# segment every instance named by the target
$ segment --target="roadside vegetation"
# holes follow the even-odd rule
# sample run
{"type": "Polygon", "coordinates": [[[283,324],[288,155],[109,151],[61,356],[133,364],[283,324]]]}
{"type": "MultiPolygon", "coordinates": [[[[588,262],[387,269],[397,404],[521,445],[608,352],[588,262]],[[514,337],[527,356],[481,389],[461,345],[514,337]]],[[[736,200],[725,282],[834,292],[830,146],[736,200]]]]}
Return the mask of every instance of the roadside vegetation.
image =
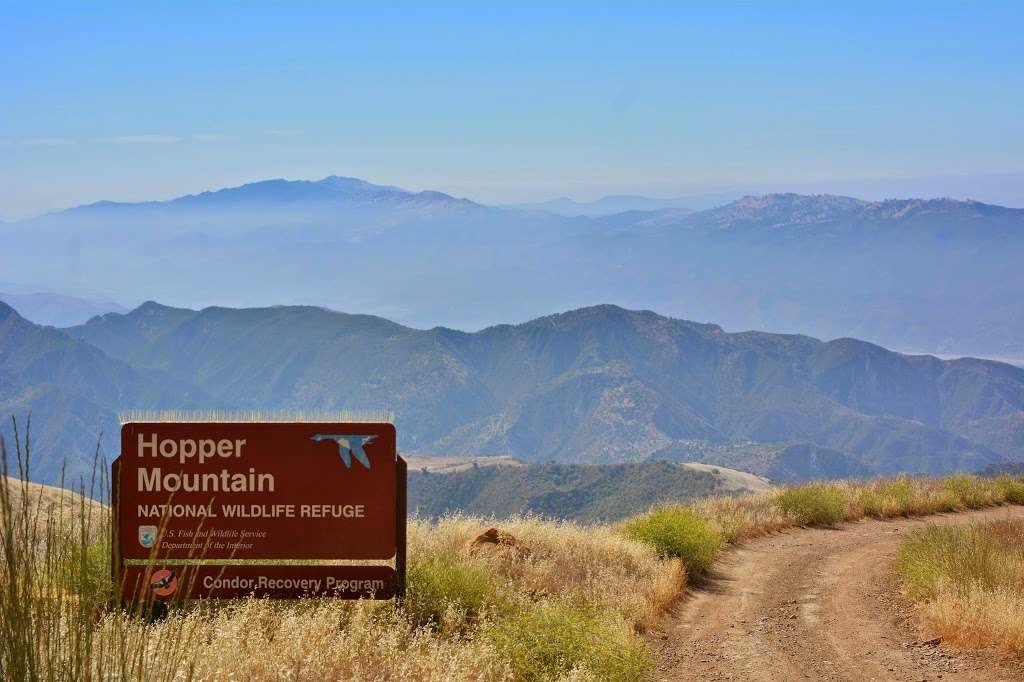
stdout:
{"type": "MultiPolygon", "coordinates": [[[[830,526],[867,516],[881,518],[942,512],[1024,501],[1024,482],[1014,478],[979,479],[959,476],[938,480],[902,478],[866,483],[818,484],[792,487],[757,495],[710,499],[689,505],[663,505],[615,525],[587,525],[525,516],[499,520],[454,515],[434,521],[411,519],[409,527],[409,587],[405,603],[314,600],[279,602],[256,600],[182,605],[156,623],[113,607],[108,558],[109,508],[89,500],[105,483],[99,473],[76,493],[25,483],[28,451],[20,442],[13,453],[4,452],[4,476],[0,494],[0,678],[26,680],[281,680],[639,680],[648,678],[654,664],[644,636],[690,581],[701,576],[728,545],[798,525],[830,526]],[[480,531],[495,525],[515,542],[472,545],[480,531]],[[8,473],[8,459],[18,464],[8,473]]],[[[977,599],[973,590],[958,598],[977,599]]]]}
{"type": "Polygon", "coordinates": [[[907,596],[916,601],[927,626],[934,634],[953,644],[973,648],[992,648],[1005,651],[1024,659],[1024,521],[998,521],[964,527],[930,527],[914,531],[903,545],[898,558],[898,567],[907,596]]]}

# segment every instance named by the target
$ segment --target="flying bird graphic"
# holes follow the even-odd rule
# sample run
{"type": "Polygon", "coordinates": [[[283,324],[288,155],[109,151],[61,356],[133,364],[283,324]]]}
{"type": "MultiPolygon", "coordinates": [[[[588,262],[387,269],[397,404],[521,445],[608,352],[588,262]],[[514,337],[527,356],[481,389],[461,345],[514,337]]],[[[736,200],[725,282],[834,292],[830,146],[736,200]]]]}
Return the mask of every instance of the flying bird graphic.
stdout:
{"type": "Polygon", "coordinates": [[[331,440],[338,444],[339,453],[346,468],[351,468],[351,458],[353,457],[368,469],[370,469],[370,462],[368,456],[363,447],[373,441],[377,437],[373,435],[350,435],[316,434],[310,438],[315,441],[331,440]]]}

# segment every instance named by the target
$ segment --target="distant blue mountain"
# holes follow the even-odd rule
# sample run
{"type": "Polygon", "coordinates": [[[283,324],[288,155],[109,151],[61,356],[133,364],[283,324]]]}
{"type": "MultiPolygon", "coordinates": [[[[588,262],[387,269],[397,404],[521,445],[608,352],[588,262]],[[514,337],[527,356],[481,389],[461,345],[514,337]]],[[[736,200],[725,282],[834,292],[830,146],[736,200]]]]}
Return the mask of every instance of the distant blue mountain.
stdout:
{"type": "Polygon", "coordinates": [[[156,299],[179,305],[258,305],[300,302],[374,313],[415,326],[443,325],[473,329],[606,301],[637,308],[651,308],[679,317],[717,320],[729,329],[753,328],[808,333],[824,338],[854,336],[906,350],[1016,358],[1024,357],[1024,210],[946,199],[903,199],[874,202],[828,195],[777,194],[745,197],[698,212],[679,207],[637,210],[647,199],[610,196],[593,210],[613,214],[565,216],[549,210],[492,207],[432,191],[415,192],[351,178],[330,177],[317,181],[271,180],[159,202],[124,204],[102,202],[0,227],[0,272],[21,289],[74,294],[82,283],[122,300],[156,299]]]}
{"type": "Polygon", "coordinates": [[[318,181],[272,179],[219,190],[184,196],[172,200],[132,203],[102,201],[60,212],[65,215],[86,212],[121,210],[126,209],[237,208],[290,205],[307,206],[311,205],[362,206],[459,209],[464,210],[482,207],[466,199],[457,199],[441,192],[427,191],[417,193],[391,186],[377,185],[355,178],[330,176],[318,181]]]}

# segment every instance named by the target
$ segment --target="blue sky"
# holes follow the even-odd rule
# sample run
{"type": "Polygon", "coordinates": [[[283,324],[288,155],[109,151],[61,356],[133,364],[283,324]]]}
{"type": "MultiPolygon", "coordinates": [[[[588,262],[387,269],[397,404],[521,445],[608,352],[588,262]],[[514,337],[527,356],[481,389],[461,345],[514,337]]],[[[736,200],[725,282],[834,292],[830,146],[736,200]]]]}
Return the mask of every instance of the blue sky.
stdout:
{"type": "Polygon", "coordinates": [[[671,196],[742,188],[882,194],[900,191],[971,196],[1006,203],[1024,199],[1024,3],[889,3],[641,3],[624,6],[589,3],[434,4],[196,3],[0,3],[0,217],[11,218],[99,199],[134,200],[167,197],[269,177],[314,178],[336,173],[417,189],[430,188],[493,202],[535,200],[565,195],[584,200],[612,192],[671,196]]]}

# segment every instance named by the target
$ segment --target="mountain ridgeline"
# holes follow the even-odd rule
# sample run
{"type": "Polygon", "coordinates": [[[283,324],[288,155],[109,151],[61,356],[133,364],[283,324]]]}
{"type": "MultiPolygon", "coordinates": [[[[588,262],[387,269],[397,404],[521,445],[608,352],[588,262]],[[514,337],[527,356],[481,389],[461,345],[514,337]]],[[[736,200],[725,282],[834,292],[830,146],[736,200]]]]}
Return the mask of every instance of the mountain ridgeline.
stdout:
{"type": "Polygon", "coordinates": [[[748,488],[729,484],[729,472],[716,469],[704,470],[685,465],[675,465],[665,462],[644,462],[635,464],[594,465],[553,463],[518,466],[478,466],[450,473],[433,473],[426,469],[409,471],[408,492],[409,509],[421,516],[432,518],[457,513],[504,518],[518,514],[534,514],[550,518],[561,518],[584,522],[614,521],[646,511],[653,503],[684,503],[710,496],[751,491],[759,492],[767,487],[748,488]]]}
{"type": "Polygon", "coordinates": [[[1024,211],[968,201],[904,199],[870,202],[842,196],[781,194],[743,198],[706,210],[636,197],[609,197],[592,205],[561,202],[520,207],[494,207],[432,191],[415,192],[334,175],[318,181],[271,180],[160,202],[128,204],[101,202],[0,226],[0,273],[22,291],[73,293],[89,288],[115,300],[137,301],[139,296],[195,307],[224,300],[242,306],[274,301],[301,301],[335,309],[370,312],[422,328],[441,324],[471,330],[605,301],[691,319],[713,320],[727,328],[807,332],[819,338],[856,337],[900,350],[1024,359],[1024,284],[1019,265],[1024,257],[1024,211]]]}
{"type": "Polygon", "coordinates": [[[978,470],[1019,456],[1024,448],[1024,369],[993,361],[903,355],[849,338],[825,342],[810,337],[754,332],[728,333],[719,327],[602,305],[470,333],[443,328],[416,330],[375,316],[345,314],[315,307],[212,308],[196,311],[148,303],[127,314],[111,313],[65,330],[37,327],[4,305],[0,317],[0,409],[7,413],[33,412],[40,480],[53,480],[63,457],[81,471],[102,428],[108,453],[117,429],[116,410],[129,408],[336,409],[388,406],[395,411],[402,450],[437,454],[510,454],[526,462],[617,463],[649,460],[704,461],[789,481],[821,477],[978,470]]]}

